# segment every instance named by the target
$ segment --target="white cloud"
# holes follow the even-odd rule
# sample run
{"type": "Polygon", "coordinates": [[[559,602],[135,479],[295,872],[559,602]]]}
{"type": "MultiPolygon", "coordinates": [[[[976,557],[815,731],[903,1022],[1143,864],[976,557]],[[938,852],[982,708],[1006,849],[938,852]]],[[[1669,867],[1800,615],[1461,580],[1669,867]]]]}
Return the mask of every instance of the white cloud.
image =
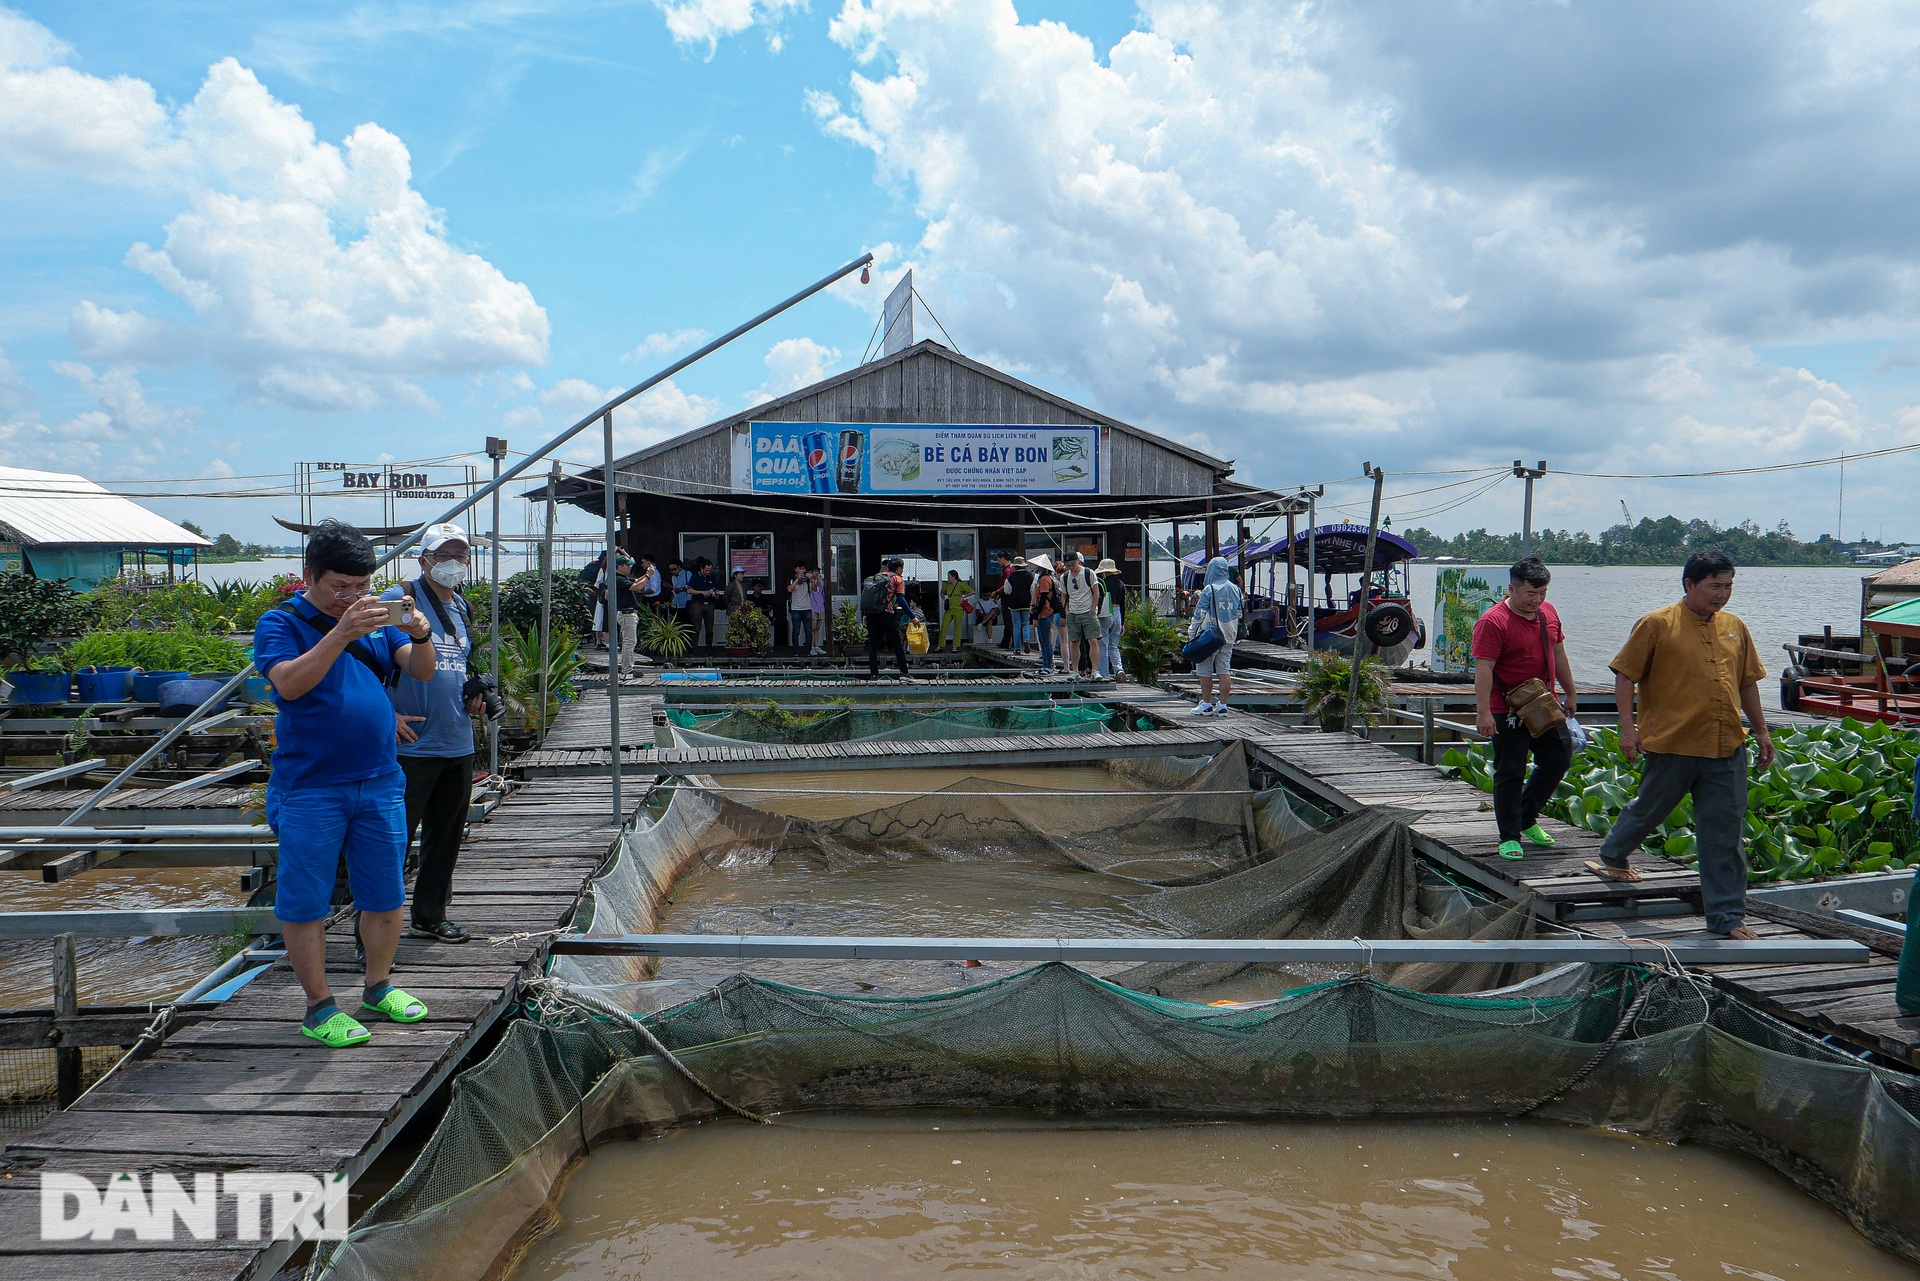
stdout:
{"type": "Polygon", "coordinates": [[[361,124],[339,145],[323,142],[298,108],[275,100],[253,73],[229,57],[213,65],[193,100],[169,113],[144,81],[92,77],[62,64],[69,51],[44,26],[0,9],[0,165],[45,169],[107,184],[134,182],[176,193],[186,207],[167,224],[161,245],[133,244],[125,261],[184,304],[180,319],[82,301],[69,318],[70,339],[83,357],[116,365],[206,359],[226,371],[245,394],[318,410],[432,405],[417,381],[545,362],[549,333],[548,319],[527,288],[449,240],[443,217],[411,185],[411,159],[404,142],[376,124],[361,124]]]}
{"type": "MultiPolygon", "coordinates": [[[[1099,407],[1240,459],[1242,477],[1276,484],[1352,474],[1367,455],[1399,468],[1541,456],[1584,470],[1660,470],[1645,460],[1735,456],[1747,463],[1804,457],[1887,427],[1835,385],[1754,357],[1754,344],[1920,333],[1920,226],[1905,214],[1920,201],[1920,40],[1913,7],[1765,4],[1679,14],[1662,6],[1274,5],[1145,0],[1137,29],[1104,52],[1056,21],[1021,25],[1009,0],[845,0],[829,31],[859,64],[838,94],[812,91],[804,104],[825,133],[872,152],[880,181],[912,201],[922,234],[899,254],[967,352],[1092,392],[1099,407]]],[[[1729,511],[1764,500],[1749,486],[1713,492],[1729,511]]]]}
{"type": "Polygon", "coordinates": [[[707,329],[689,328],[670,332],[652,332],[636,346],[629,358],[635,360],[645,360],[675,356],[707,341],[711,336],[707,329]]]}
{"type": "MultiPolygon", "coordinates": [[[[615,450],[617,457],[669,438],[720,417],[724,411],[719,401],[688,392],[670,379],[613,410],[615,450]]],[[[564,428],[626,390],[622,388],[602,388],[584,379],[570,378],[555,382],[540,392],[541,405],[553,411],[550,415],[528,406],[507,415],[543,441],[550,434],[564,428]]],[[[590,428],[561,450],[561,457],[570,462],[599,465],[604,457],[603,433],[590,428]]]]}
{"type": "Polygon", "coordinates": [[[763,359],[770,375],[752,397],[752,404],[760,404],[825,379],[841,355],[840,349],[826,346],[808,337],[781,340],[773,344],[763,359]]]}
{"type": "Polygon", "coordinates": [[[104,462],[117,474],[143,470],[172,456],[197,423],[201,412],[194,406],[169,407],[152,402],[134,370],[122,366],[101,371],[79,362],[54,362],[53,371],[73,381],[96,405],[50,425],[15,395],[13,411],[6,411],[7,370],[0,369],[0,457],[21,465],[98,472],[104,462]]]}
{"type": "Polygon", "coordinates": [[[710,58],[721,39],[739,34],[756,25],[766,26],[768,43],[776,52],[783,47],[784,37],[780,28],[781,20],[792,11],[806,9],[806,0],[653,0],[664,18],[667,29],[676,42],[684,44],[706,44],[710,58]]]}

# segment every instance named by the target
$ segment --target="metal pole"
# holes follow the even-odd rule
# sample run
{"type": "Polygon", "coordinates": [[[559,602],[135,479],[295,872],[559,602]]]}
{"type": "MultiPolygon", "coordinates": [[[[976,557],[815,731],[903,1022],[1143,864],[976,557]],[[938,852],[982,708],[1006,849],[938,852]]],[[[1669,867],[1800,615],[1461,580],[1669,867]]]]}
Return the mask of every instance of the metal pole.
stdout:
{"type": "Polygon", "coordinates": [[[1305,647],[1310,653],[1314,648],[1315,624],[1315,611],[1314,600],[1317,553],[1317,491],[1308,495],[1308,557],[1306,590],[1307,606],[1306,640],[1305,647]]]}
{"type": "Polygon", "coordinates": [[[1369,461],[1365,466],[1366,473],[1372,477],[1374,486],[1365,556],[1363,564],[1359,602],[1355,620],[1355,634],[1350,665],[1349,697],[1346,704],[1343,731],[1351,733],[1359,688],[1361,664],[1371,648],[1365,630],[1370,610],[1370,594],[1384,482],[1384,469],[1374,469],[1369,461]]]}
{"type": "Polygon", "coordinates": [[[1547,472],[1546,460],[1540,460],[1535,468],[1528,468],[1519,460],[1513,460],[1513,475],[1524,480],[1523,523],[1521,553],[1522,560],[1532,554],[1532,522],[1534,482],[1547,472]]]}
{"type": "MultiPolygon", "coordinates": [[[[430,524],[451,521],[580,434],[601,417],[846,276],[871,265],[874,256],[869,252],[673,363],[622,393],[498,475],[488,486],[458,502],[430,524]]],[[[251,662],[197,708],[170,729],[62,821],[62,826],[77,822],[165,750],[257,671],[251,662]]],[[[376,570],[400,558],[421,534],[417,531],[407,536],[376,562],[376,570]]]]}
{"type": "Polygon", "coordinates": [[[553,547],[557,486],[561,478],[561,469],[558,460],[553,460],[549,476],[545,507],[545,527],[541,552],[542,594],[540,629],[539,717],[542,741],[548,728],[550,649],[553,566],[553,547]]]}
{"type": "MultiPolygon", "coordinates": [[[[490,536],[492,544],[490,606],[490,672],[496,691],[499,685],[501,628],[500,601],[500,490],[497,484],[492,487],[490,536]]],[[[507,441],[503,438],[487,437],[486,451],[491,459],[496,483],[500,475],[501,463],[507,452],[507,441]]],[[[489,723],[489,779],[499,776],[499,727],[497,722],[489,723]]]]}
{"type": "Polygon", "coordinates": [[[817,638],[815,643],[823,648],[830,661],[836,659],[838,655],[834,634],[834,627],[836,579],[836,557],[834,545],[830,498],[823,501],[823,536],[825,545],[822,565],[823,599],[825,606],[823,625],[826,635],[824,642],[817,638]]]}
{"type": "Polygon", "coordinates": [[[606,615],[610,628],[608,695],[611,744],[610,772],[613,818],[616,828],[624,822],[622,795],[621,760],[619,643],[621,624],[618,615],[617,534],[615,496],[617,488],[612,410],[608,408],[603,417],[603,503],[605,518],[605,554],[603,587],[606,615]]]}

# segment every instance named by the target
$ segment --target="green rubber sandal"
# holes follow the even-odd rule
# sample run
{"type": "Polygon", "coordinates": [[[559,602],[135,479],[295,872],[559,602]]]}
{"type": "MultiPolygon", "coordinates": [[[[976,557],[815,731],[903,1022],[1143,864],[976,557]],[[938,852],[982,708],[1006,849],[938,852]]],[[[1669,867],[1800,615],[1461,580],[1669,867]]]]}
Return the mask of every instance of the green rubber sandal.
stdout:
{"type": "Polygon", "coordinates": [[[317,1027],[302,1026],[302,1034],[333,1049],[347,1048],[365,1043],[371,1039],[371,1034],[360,1022],[343,1012],[337,1011],[317,1027]]]}
{"type": "Polygon", "coordinates": [[[1538,847],[1551,848],[1557,844],[1555,838],[1537,823],[1522,832],[1522,837],[1528,842],[1538,847]]]}
{"type": "Polygon", "coordinates": [[[362,1009],[377,1012],[398,1023],[416,1023],[427,1017],[428,1007],[399,988],[395,987],[389,989],[377,1003],[362,1002],[362,1009]]]}
{"type": "Polygon", "coordinates": [[[1500,857],[1511,860],[1519,860],[1524,858],[1524,849],[1518,841],[1507,841],[1501,843],[1497,851],[1500,857]]]}

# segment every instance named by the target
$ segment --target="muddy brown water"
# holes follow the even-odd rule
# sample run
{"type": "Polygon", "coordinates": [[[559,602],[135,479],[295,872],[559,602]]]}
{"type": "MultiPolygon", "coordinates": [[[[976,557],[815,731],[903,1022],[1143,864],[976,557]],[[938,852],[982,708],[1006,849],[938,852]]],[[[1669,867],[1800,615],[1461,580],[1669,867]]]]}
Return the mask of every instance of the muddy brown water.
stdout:
{"type": "MultiPolygon", "coordinates": [[[[808,858],[761,850],[741,850],[681,875],[661,916],[662,932],[779,935],[807,934],[969,937],[1164,937],[1167,929],[1128,908],[1128,903],[1153,889],[1065,864],[1007,860],[959,847],[940,856],[837,858],[830,868],[808,858]]],[[[728,797],[772,811],[821,821],[883,808],[972,779],[1057,792],[1089,793],[1140,790],[1099,765],[1019,769],[834,771],[717,778],[728,797]]],[[[665,985],[656,999],[683,999],[737,971],[824,991],[890,994],[949,990],[1019,971],[1020,963],[779,961],[749,962],[676,958],[663,962],[656,977],[665,985]]]]}
{"type": "Polygon", "coordinates": [[[1666,1146],[1601,1132],[1526,1123],[1083,1125],[1009,1114],[806,1115],[775,1129],[725,1121],[597,1150],[573,1171],[558,1202],[558,1223],[529,1247],[516,1274],[519,1281],[570,1281],[655,1276],[724,1281],[859,1277],[1163,1278],[1198,1274],[1263,1281],[1346,1278],[1608,1278],[1912,1278],[1909,1266],[1869,1245],[1841,1218],[1754,1161],[1698,1145],[1666,1146]]]}
{"type": "MultiPolygon", "coordinates": [[[[239,889],[239,869],[233,867],[136,869],[105,867],[56,884],[43,884],[39,870],[0,870],[0,911],[129,910],[244,906],[248,896],[239,889]]],[[[175,996],[200,979],[233,950],[234,942],[225,938],[126,939],[83,938],[76,941],[81,1003],[135,1004],[175,996]]],[[[47,940],[0,940],[0,1008],[46,1007],[51,1004],[51,942],[47,940]]]]}

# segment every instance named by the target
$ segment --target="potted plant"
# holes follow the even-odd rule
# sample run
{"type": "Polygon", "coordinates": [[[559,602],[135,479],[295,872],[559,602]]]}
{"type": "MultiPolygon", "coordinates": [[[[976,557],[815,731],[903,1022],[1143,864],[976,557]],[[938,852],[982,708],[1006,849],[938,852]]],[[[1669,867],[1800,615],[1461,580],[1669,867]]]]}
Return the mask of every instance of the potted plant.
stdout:
{"type": "Polygon", "coordinates": [[[91,621],[93,604],[62,581],[41,579],[15,573],[0,574],[0,669],[5,669],[17,702],[67,702],[72,675],[62,659],[41,657],[37,652],[55,637],[83,632],[91,621]]]}
{"type": "MultiPolygon", "coordinates": [[[[1326,732],[1341,732],[1347,721],[1347,710],[1353,671],[1352,661],[1345,655],[1323,650],[1310,655],[1298,684],[1306,713],[1326,732]]],[[[1353,723],[1371,727],[1378,724],[1390,706],[1390,671],[1377,657],[1368,656],[1360,659],[1358,693],[1354,703],[1353,723]]]]}
{"type": "Polygon", "coordinates": [[[655,610],[646,614],[641,621],[637,644],[646,651],[668,661],[675,661],[685,656],[691,646],[694,633],[688,625],[664,610],[655,610]]]}
{"type": "Polygon", "coordinates": [[[852,647],[864,646],[867,639],[866,628],[855,604],[851,601],[841,601],[835,608],[831,622],[833,638],[837,645],[844,651],[852,647]]]}
{"type": "Polygon", "coordinates": [[[745,657],[751,654],[764,656],[771,653],[773,633],[771,618],[749,600],[741,608],[728,611],[727,646],[730,656],[745,657]]]}
{"type": "Polygon", "coordinates": [[[1121,654],[1125,668],[1143,684],[1151,685],[1178,660],[1183,642],[1178,624],[1173,620],[1162,617],[1150,598],[1141,592],[1138,602],[1126,615],[1121,637],[1121,654]]]}

